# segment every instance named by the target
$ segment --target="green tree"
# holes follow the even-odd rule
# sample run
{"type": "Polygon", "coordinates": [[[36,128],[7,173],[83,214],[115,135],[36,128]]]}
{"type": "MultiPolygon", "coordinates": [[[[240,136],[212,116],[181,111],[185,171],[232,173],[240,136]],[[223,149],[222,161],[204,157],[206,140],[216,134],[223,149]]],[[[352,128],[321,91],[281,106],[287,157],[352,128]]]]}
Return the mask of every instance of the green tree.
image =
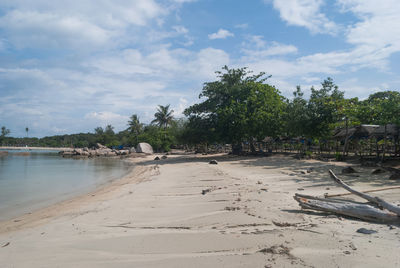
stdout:
{"type": "Polygon", "coordinates": [[[94,130],[96,135],[103,135],[104,133],[104,131],[102,127],[96,127],[94,130]]]}
{"type": "Polygon", "coordinates": [[[112,136],[113,135],[115,135],[114,128],[112,125],[107,125],[104,130],[104,134],[112,136]]]}
{"type": "Polygon", "coordinates": [[[109,124],[104,129],[104,133],[103,135],[104,141],[103,141],[106,146],[109,147],[115,147],[119,145],[120,145],[120,143],[116,137],[115,135],[114,128],[113,126],[109,124]]]}
{"type": "Polygon", "coordinates": [[[173,139],[169,132],[157,126],[151,125],[145,127],[143,132],[138,136],[138,141],[141,142],[146,142],[150,144],[153,148],[156,151],[160,152],[165,151],[169,151],[173,142],[173,139]]]}
{"type": "MultiPolygon", "coordinates": [[[[10,133],[10,130],[8,129],[4,126],[1,127],[0,143],[3,144],[5,140],[7,135],[10,133]]],[[[8,144],[8,141],[7,142],[8,144]]]]}
{"type": "Polygon", "coordinates": [[[379,124],[383,125],[391,123],[395,124],[400,125],[400,92],[394,91],[385,91],[372,94],[365,100],[360,103],[360,107],[357,115],[360,121],[365,124],[379,124]]]}
{"type": "Polygon", "coordinates": [[[10,134],[10,130],[8,129],[4,126],[2,126],[1,129],[1,137],[3,137],[3,138],[10,134]]]}
{"type": "MultiPolygon", "coordinates": [[[[400,92],[394,91],[384,91],[371,94],[366,100],[361,103],[360,108],[359,115],[360,121],[371,124],[375,124],[384,125],[385,132],[384,137],[384,145],[383,149],[382,160],[385,158],[387,130],[387,124],[393,124],[400,125],[400,92]]],[[[396,150],[397,148],[397,141],[396,143],[396,150]]]]}
{"type": "Polygon", "coordinates": [[[307,100],[303,98],[304,93],[302,91],[300,86],[296,86],[296,91],[293,92],[293,99],[288,101],[287,108],[285,116],[286,130],[288,136],[293,137],[299,137],[304,136],[307,131],[306,128],[309,120],[307,110],[307,100]]]}
{"type": "Polygon", "coordinates": [[[128,122],[128,129],[131,135],[133,135],[133,137],[135,140],[135,146],[138,142],[138,137],[143,130],[143,125],[144,124],[140,123],[139,117],[135,114],[133,114],[128,122]]]}
{"type": "Polygon", "coordinates": [[[318,90],[311,88],[311,95],[307,107],[307,115],[308,123],[305,129],[305,136],[318,139],[323,138],[327,138],[331,135],[336,123],[342,119],[343,115],[342,111],[345,104],[344,92],[340,91],[332,79],[329,77],[321,83],[322,87],[318,90]]]}
{"type": "Polygon", "coordinates": [[[240,148],[241,143],[246,140],[251,141],[255,138],[260,139],[266,136],[276,136],[282,128],[282,120],[285,107],[284,99],[276,88],[264,83],[270,76],[264,77],[265,73],[260,73],[256,75],[252,75],[246,68],[234,69],[230,69],[225,65],[221,71],[216,72],[219,80],[205,83],[199,98],[204,98],[205,100],[186,109],[184,113],[189,119],[189,126],[197,128],[201,128],[196,136],[201,137],[201,133],[205,130],[211,130],[213,134],[205,137],[220,142],[224,142],[233,144],[235,148],[240,148]]]}
{"type": "Polygon", "coordinates": [[[151,122],[157,125],[161,128],[164,128],[165,131],[167,128],[171,123],[173,119],[173,110],[170,110],[170,106],[169,104],[165,106],[159,105],[158,106],[157,111],[154,115],[155,119],[151,122]]]}

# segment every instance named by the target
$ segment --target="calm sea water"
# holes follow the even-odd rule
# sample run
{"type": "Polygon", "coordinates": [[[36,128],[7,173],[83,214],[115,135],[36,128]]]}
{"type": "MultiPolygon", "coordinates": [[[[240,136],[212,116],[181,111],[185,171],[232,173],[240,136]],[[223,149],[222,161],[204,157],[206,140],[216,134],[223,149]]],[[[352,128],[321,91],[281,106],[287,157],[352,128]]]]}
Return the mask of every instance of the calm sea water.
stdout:
{"type": "Polygon", "coordinates": [[[127,162],[116,159],[99,158],[89,159],[79,159],[63,158],[53,151],[30,151],[28,156],[19,155],[22,151],[7,151],[10,153],[6,156],[0,156],[0,220],[10,219],[32,211],[70,198],[78,195],[86,193],[108,182],[122,177],[129,172],[132,166],[127,162]]]}

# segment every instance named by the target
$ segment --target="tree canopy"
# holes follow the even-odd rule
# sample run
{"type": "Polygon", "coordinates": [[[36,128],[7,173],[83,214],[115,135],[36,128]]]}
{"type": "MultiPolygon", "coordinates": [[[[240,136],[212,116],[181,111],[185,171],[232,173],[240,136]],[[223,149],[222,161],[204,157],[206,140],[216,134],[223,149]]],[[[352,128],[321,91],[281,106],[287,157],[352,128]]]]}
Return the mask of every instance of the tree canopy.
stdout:
{"type": "Polygon", "coordinates": [[[154,115],[155,119],[151,122],[157,124],[160,128],[162,127],[165,129],[170,125],[173,119],[173,110],[170,110],[170,106],[169,104],[165,106],[161,105],[158,105],[157,111],[154,115]]]}
{"type": "MultiPolygon", "coordinates": [[[[264,72],[254,75],[245,68],[235,69],[230,69],[225,65],[221,71],[216,72],[219,80],[205,83],[199,98],[204,102],[191,106],[184,111],[189,120],[189,126],[196,127],[198,132],[211,131],[207,136],[216,141],[236,144],[248,139],[256,138],[261,139],[266,136],[276,136],[282,128],[281,121],[284,111],[286,105],[283,98],[275,87],[265,83],[269,76],[265,77],[264,72]]],[[[201,142],[201,133],[193,133],[195,137],[199,137],[201,142]]],[[[196,132],[196,128],[191,131],[196,132]]]]}

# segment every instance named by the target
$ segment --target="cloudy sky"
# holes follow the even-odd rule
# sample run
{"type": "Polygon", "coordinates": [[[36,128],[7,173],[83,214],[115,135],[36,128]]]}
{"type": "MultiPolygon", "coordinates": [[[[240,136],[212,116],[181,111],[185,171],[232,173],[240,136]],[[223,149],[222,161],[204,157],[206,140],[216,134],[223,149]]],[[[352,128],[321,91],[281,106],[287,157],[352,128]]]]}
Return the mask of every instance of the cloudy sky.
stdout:
{"type": "Polygon", "coordinates": [[[73,0],[69,1],[51,0],[0,0],[0,124],[9,127],[13,136],[25,136],[25,126],[30,128],[30,136],[40,136],[84,132],[92,132],[95,127],[112,124],[117,131],[125,129],[129,115],[136,113],[144,123],[150,122],[158,104],[170,104],[178,117],[184,108],[196,102],[204,82],[216,80],[214,72],[224,65],[231,67],[247,67],[256,72],[263,71],[273,76],[268,82],[278,87],[285,96],[290,97],[296,85],[301,85],[306,92],[312,84],[318,87],[321,81],[328,76],[332,77],[349,98],[355,96],[364,98],[376,90],[400,90],[400,2],[396,0],[248,0],[73,0]]]}

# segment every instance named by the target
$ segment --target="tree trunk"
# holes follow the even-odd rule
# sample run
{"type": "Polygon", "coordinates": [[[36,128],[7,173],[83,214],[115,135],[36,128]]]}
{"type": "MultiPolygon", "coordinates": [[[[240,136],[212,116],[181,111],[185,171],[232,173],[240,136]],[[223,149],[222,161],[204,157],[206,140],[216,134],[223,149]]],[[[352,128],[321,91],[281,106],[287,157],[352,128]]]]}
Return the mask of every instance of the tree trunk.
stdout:
{"type": "Polygon", "coordinates": [[[238,155],[242,153],[243,149],[242,143],[241,142],[239,143],[233,143],[232,146],[232,154],[238,155]]]}
{"type": "Polygon", "coordinates": [[[382,158],[382,162],[384,162],[385,158],[386,147],[386,143],[387,139],[386,140],[387,134],[387,124],[385,124],[384,135],[384,144],[382,158]]]}
{"type": "Polygon", "coordinates": [[[377,197],[373,197],[364,193],[356,191],[346,184],[334,174],[332,170],[329,170],[332,179],[338,184],[345,189],[354,194],[361,197],[361,198],[365,199],[370,202],[377,205],[379,207],[385,208],[386,209],[400,216],[400,207],[396,206],[385,201],[377,197]]]}
{"type": "Polygon", "coordinates": [[[341,215],[348,216],[368,221],[379,222],[392,223],[396,223],[400,221],[400,218],[396,215],[389,212],[386,212],[379,209],[370,205],[352,201],[348,200],[332,199],[326,199],[310,196],[298,194],[296,192],[294,198],[299,204],[302,208],[320,211],[333,213],[341,215]]]}
{"type": "Polygon", "coordinates": [[[250,149],[252,154],[255,154],[256,150],[253,140],[251,140],[250,145],[250,149]]]}
{"type": "Polygon", "coordinates": [[[346,123],[345,128],[346,128],[345,137],[345,142],[343,150],[343,159],[348,153],[347,149],[348,143],[348,119],[346,116],[345,121],[346,119],[346,123]]]}
{"type": "Polygon", "coordinates": [[[352,193],[370,202],[368,203],[362,203],[349,200],[328,198],[322,198],[298,194],[295,194],[294,198],[302,208],[334,213],[342,215],[349,216],[369,221],[391,223],[400,223],[400,207],[387,202],[377,197],[374,197],[362,192],[357,191],[346,184],[333,173],[332,170],[329,170],[330,175],[333,180],[342,187],[352,193]]]}

